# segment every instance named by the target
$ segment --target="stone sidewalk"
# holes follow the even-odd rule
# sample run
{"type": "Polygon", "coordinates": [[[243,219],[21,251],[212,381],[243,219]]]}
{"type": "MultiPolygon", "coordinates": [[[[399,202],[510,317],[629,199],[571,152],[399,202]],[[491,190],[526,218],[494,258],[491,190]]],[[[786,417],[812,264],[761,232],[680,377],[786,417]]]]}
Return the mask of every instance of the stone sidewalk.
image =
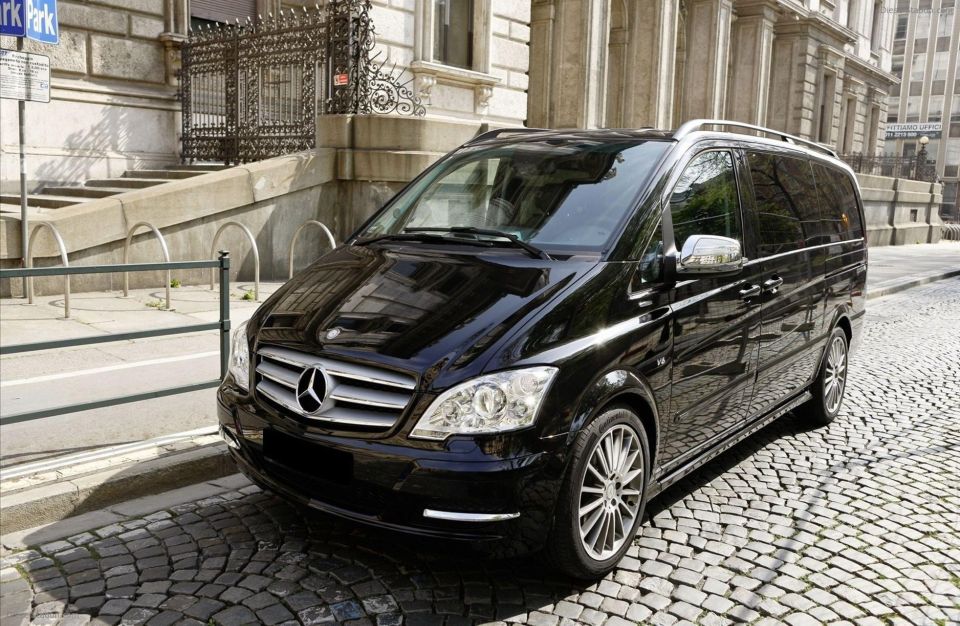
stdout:
{"type": "Polygon", "coordinates": [[[738,622],[800,626],[828,623],[868,625],[960,623],[960,338],[960,279],[949,279],[871,302],[861,348],[851,359],[848,395],[838,420],[827,428],[812,429],[792,413],[724,454],[651,502],[640,537],[615,572],[595,584],[558,577],[531,559],[488,562],[462,548],[358,527],[291,505],[235,477],[114,507],[1,539],[6,554],[0,560],[0,620],[4,624],[189,624],[419,624],[520,623],[548,626],[644,624],[723,625],[738,622]]]}

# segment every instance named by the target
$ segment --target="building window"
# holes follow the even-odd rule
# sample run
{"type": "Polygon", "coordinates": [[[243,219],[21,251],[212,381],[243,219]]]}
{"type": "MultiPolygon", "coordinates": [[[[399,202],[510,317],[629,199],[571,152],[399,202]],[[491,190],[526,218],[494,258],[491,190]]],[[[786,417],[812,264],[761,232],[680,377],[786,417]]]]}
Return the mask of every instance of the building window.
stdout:
{"type": "Polygon", "coordinates": [[[237,21],[242,23],[248,18],[254,20],[257,16],[256,0],[191,0],[189,4],[192,26],[207,25],[212,22],[233,24],[237,21]]]}
{"type": "Polygon", "coordinates": [[[473,69],[474,0],[434,0],[434,44],[433,57],[435,61],[448,65],[469,69],[473,69]]]}
{"type": "Polygon", "coordinates": [[[895,40],[904,40],[907,34],[908,20],[908,15],[898,15],[897,20],[895,34],[895,40]]]}
{"type": "Polygon", "coordinates": [[[836,75],[831,73],[824,73],[821,84],[821,88],[817,137],[819,142],[824,143],[829,143],[833,122],[833,107],[836,91],[836,75]]]}
{"type": "Polygon", "coordinates": [[[874,154],[877,150],[877,143],[879,127],[879,122],[881,113],[879,106],[875,105],[870,108],[870,112],[868,120],[867,133],[867,139],[860,152],[867,154],[874,154]]]}
{"type": "Polygon", "coordinates": [[[927,122],[938,122],[942,120],[944,100],[944,96],[942,95],[930,97],[928,103],[927,122]]]}
{"type": "Polygon", "coordinates": [[[882,4],[881,0],[874,0],[870,35],[871,47],[871,51],[876,51],[879,47],[881,38],[880,34],[881,28],[882,8],[882,4]]]}
{"type": "Polygon", "coordinates": [[[922,53],[914,53],[911,64],[910,78],[913,80],[922,82],[925,74],[926,56],[926,52],[922,53]]]}
{"type": "Polygon", "coordinates": [[[841,122],[839,146],[842,152],[846,154],[851,153],[854,139],[857,101],[855,97],[847,97],[845,98],[841,114],[841,122]]]}

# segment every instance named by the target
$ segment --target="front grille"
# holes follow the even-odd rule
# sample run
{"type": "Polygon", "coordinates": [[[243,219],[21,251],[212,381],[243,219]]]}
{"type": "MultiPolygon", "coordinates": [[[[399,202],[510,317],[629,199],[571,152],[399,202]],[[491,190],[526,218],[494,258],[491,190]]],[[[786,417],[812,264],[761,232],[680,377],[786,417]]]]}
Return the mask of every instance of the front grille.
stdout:
{"type": "Polygon", "coordinates": [[[268,346],[258,349],[256,368],[256,390],[264,398],[299,417],[338,429],[368,431],[381,431],[391,428],[397,421],[410,401],[416,385],[415,377],[379,368],[320,357],[286,348],[268,346]],[[323,398],[319,408],[309,413],[303,410],[297,398],[297,385],[306,368],[315,368],[322,373],[325,382],[323,398]]]}

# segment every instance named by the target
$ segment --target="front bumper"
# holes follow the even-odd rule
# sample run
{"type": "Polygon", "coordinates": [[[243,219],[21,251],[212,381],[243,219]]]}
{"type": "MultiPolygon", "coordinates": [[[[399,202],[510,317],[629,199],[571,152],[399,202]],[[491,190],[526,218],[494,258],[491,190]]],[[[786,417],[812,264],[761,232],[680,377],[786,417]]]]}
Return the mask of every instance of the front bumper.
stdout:
{"type": "Polygon", "coordinates": [[[393,442],[316,435],[293,420],[280,420],[248,398],[240,403],[237,393],[225,386],[218,392],[220,428],[241,471],[259,485],[306,506],[358,522],[417,535],[467,541],[489,554],[503,556],[540,549],[548,534],[564,471],[565,452],[564,448],[545,449],[512,458],[496,458],[473,448],[467,453],[426,450],[393,442]]]}

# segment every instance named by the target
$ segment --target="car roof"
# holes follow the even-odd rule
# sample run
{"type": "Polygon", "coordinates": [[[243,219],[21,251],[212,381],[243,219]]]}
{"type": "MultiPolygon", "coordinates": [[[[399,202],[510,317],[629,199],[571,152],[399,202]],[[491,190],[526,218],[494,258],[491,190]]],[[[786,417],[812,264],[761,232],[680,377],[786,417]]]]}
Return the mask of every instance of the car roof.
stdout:
{"type": "Polygon", "coordinates": [[[685,138],[726,140],[756,147],[765,146],[785,150],[816,159],[849,170],[849,166],[840,159],[835,151],[826,146],[779,131],[737,122],[718,120],[692,120],[673,130],[656,129],[651,127],[632,129],[572,129],[506,128],[491,130],[477,136],[463,145],[507,145],[519,142],[551,140],[581,140],[604,141],[628,140],[643,141],[665,141],[676,143],[685,138]],[[776,138],[744,134],[744,132],[732,132],[716,130],[704,130],[708,126],[728,126],[772,135],[776,138]]]}

